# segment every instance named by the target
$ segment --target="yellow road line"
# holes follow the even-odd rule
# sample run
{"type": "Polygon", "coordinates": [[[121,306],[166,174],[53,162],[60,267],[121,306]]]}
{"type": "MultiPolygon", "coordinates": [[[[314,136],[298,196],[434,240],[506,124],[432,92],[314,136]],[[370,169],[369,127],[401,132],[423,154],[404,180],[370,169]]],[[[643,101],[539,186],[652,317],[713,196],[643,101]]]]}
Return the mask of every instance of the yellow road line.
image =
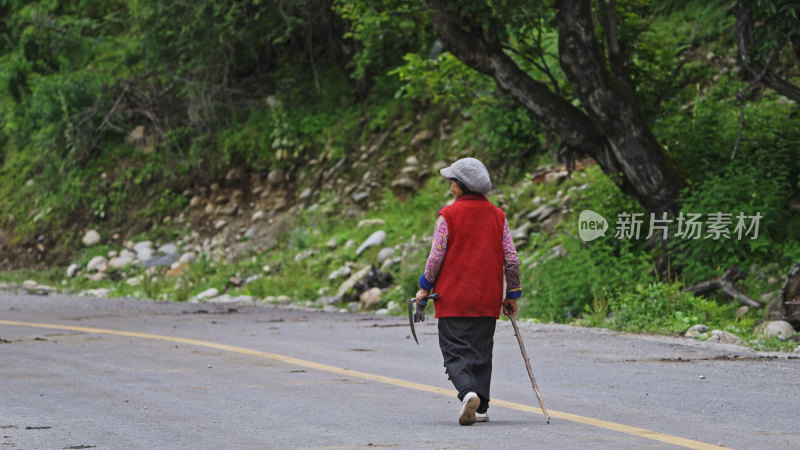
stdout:
{"type": "MultiPolygon", "coordinates": [[[[75,331],[89,333],[121,336],[164,341],[192,345],[262,358],[336,374],[353,377],[416,390],[449,396],[455,395],[455,391],[405,380],[362,372],[314,362],[277,354],[200,340],[151,334],[144,333],[85,327],[12,321],[0,320],[0,325],[20,326],[75,331]]],[[[694,449],[723,449],[724,447],[690,439],[589,417],[549,409],[551,417],[671,444],[694,449]]],[[[493,405],[510,409],[542,415],[542,411],[537,407],[492,398],[493,405]]]]}

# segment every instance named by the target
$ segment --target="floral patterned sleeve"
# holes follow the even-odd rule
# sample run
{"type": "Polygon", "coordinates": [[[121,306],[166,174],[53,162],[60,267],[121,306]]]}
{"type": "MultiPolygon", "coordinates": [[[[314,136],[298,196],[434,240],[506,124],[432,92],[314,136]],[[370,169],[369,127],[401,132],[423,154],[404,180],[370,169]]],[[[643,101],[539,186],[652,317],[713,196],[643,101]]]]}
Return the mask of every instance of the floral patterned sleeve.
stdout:
{"type": "Polygon", "coordinates": [[[518,255],[512,239],[507,219],[504,224],[503,240],[504,262],[504,267],[506,279],[506,298],[515,299],[521,297],[521,285],[519,277],[519,268],[520,264],[518,255]]]}
{"type": "Polygon", "coordinates": [[[430,253],[426,264],[424,274],[420,281],[420,287],[427,289],[431,289],[437,280],[447,248],[448,236],[448,232],[446,220],[443,216],[439,216],[434,229],[433,236],[433,240],[430,253]]]}

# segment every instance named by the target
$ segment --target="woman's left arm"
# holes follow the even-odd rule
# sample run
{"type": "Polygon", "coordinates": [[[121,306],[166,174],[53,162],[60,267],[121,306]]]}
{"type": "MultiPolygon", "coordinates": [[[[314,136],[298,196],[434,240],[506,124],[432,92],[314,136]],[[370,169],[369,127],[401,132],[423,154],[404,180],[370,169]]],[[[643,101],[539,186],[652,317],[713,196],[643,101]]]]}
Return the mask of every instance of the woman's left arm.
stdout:
{"type": "Polygon", "coordinates": [[[519,277],[519,258],[512,238],[508,222],[506,219],[504,226],[503,238],[504,266],[506,281],[506,299],[518,299],[521,295],[521,285],[519,277]]]}

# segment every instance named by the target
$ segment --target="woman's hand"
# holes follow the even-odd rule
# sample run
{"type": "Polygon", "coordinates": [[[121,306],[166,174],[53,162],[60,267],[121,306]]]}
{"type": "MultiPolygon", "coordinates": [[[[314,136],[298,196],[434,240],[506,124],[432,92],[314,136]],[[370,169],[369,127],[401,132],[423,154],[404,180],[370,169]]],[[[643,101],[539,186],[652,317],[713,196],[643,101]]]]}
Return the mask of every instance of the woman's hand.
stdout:
{"type": "Polygon", "coordinates": [[[416,296],[416,301],[418,305],[423,306],[420,301],[425,298],[429,295],[430,295],[430,290],[422,289],[421,289],[417,291],[416,296]]]}
{"type": "Polygon", "coordinates": [[[512,317],[516,316],[517,312],[517,308],[516,299],[505,299],[503,303],[503,311],[507,316],[512,317]]]}

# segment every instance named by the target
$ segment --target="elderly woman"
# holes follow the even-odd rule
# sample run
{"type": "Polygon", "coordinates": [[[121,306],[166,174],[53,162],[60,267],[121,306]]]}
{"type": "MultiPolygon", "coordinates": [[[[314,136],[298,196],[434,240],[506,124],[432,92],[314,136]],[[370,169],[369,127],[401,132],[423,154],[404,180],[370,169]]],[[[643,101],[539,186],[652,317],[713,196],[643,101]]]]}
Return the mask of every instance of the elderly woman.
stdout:
{"type": "Polygon", "coordinates": [[[471,425],[477,421],[488,421],[487,410],[489,406],[493,343],[496,322],[502,309],[506,315],[513,316],[517,313],[516,299],[520,297],[519,260],[510,233],[505,214],[485,197],[491,188],[491,181],[486,167],[476,158],[464,158],[441,170],[441,175],[450,179],[450,190],[456,199],[453,204],[441,210],[434,230],[432,246],[416,297],[418,303],[435,289],[439,296],[435,303],[435,311],[438,322],[439,342],[448,376],[458,391],[458,397],[462,404],[458,419],[461,425],[471,425]],[[503,293],[504,274],[507,288],[503,293]]]}

